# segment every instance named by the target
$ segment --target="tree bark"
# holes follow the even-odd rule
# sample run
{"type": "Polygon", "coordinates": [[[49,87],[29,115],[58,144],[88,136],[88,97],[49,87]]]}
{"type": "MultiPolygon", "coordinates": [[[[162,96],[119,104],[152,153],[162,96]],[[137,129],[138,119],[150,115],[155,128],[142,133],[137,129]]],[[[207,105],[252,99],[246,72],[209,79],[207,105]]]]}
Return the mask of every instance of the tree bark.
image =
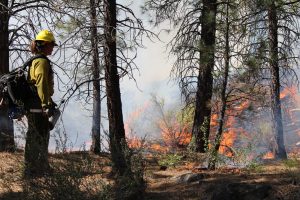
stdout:
{"type": "MultiPolygon", "coordinates": [[[[9,33],[8,31],[9,21],[8,0],[0,0],[0,77],[3,73],[4,74],[9,72],[9,33]]],[[[14,141],[14,135],[13,122],[8,116],[8,107],[6,106],[2,106],[4,107],[0,107],[0,151],[14,151],[15,146],[14,141]]]]}
{"type": "Polygon", "coordinates": [[[125,134],[123,119],[121,97],[120,92],[119,77],[117,68],[116,49],[116,0],[104,0],[104,7],[105,13],[104,20],[105,26],[104,30],[105,40],[104,59],[105,63],[105,79],[106,83],[107,105],[108,110],[109,126],[110,148],[113,166],[113,172],[120,175],[124,175],[127,169],[126,163],[123,150],[123,146],[126,145],[125,134]]]}
{"type": "Polygon", "coordinates": [[[213,78],[212,74],[214,66],[215,37],[216,25],[216,17],[217,7],[216,0],[203,0],[203,9],[201,17],[201,26],[200,55],[200,63],[198,79],[196,97],[196,103],[194,120],[192,133],[194,138],[192,140],[195,144],[195,152],[205,152],[206,147],[206,143],[208,139],[210,130],[211,101],[212,96],[213,82],[213,78]]]}
{"type": "Polygon", "coordinates": [[[211,158],[209,159],[209,163],[208,168],[212,170],[214,170],[216,166],[216,159],[219,149],[221,142],[223,130],[223,127],[225,123],[225,114],[227,106],[226,92],[229,74],[230,51],[229,42],[229,1],[227,1],[226,10],[226,21],[225,42],[225,51],[224,55],[225,55],[224,59],[225,61],[224,78],[222,86],[221,97],[221,107],[219,119],[219,124],[215,139],[215,145],[212,154],[211,158]]]}
{"type": "Polygon", "coordinates": [[[101,151],[100,127],[101,123],[101,103],[100,82],[100,64],[99,60],[98,41],[97,23],[96,6],[95,0],[90,0],[90,5],[91,11],[90,9],[91,29],[91,40],[93,59],[92,67],[93,73],[93,111],[92,132],[92,140],[91,151],[95,153],[95,154],[99,154],[101,151]]]}
{"type": "Polygon", "coordinates": [[[287,156],[284,144],[283,128],[282,119],[281,105],[280,96],[280,78],[279,74],[278,51],[278,24],[276,7],[273,1],[268,5],[268,11],[269,33],[269,38],[270,58],[269,65],[270,63],[271,83],[271,106],[273,121],[273,126],[275,134],[276,142],[276,146],[274,150],[275,158],[282,159],[286,159],[287,156]]]}

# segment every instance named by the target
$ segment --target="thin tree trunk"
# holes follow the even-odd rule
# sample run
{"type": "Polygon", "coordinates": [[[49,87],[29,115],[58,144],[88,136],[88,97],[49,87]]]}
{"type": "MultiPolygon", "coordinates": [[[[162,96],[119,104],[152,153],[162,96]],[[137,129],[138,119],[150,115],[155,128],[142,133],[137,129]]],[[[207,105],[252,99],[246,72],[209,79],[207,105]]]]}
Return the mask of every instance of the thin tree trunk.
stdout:
{"type": "Polygon", "coordinates": [[[95,0],[90,0],[90,5],[91,11],[90,9],[91,27],[91,40],[93,59],[92,69],[93,71],[93,111],[92,132],[92,140],[91,151],[95,153],[95,154],[99,154],[101,151],[100,127],[101,123],[101,103],[100,82],[99,78],[100,76],[100,64],[99,60],[98,43],[97,28],[97,24],[96,5],[95,0]]]}
{"type": "Polygon", "coordinates": [[[225,46],[225,57],[224,59],[225,61],[224,78],[222,86],[221,97],[221,107],[219,119],[219,126],[216,134],[215,141],[215,145],[212,154],[211,159],[210,157],[208,168],[212,170],[214,170],[215,169],[217,160],[216,160],[219,149],[221,142],[223,130],[223,128],[225,121],[225,114],[227,106],[226,92],[227,88],[228,79],[229,73],[230,50],[229,43],[229,1],[227,1],[226,10],[226,21],[225,46]]]}
{"type": "MultiPolygon", "coordinates": [[[[8,0],[0,0],[0,77],[3,73],[4,74],[9,72],[9,35],[8,31],[9,19],[8,4],[8,0]]],[[[13,122],[8,116],[8,107],[4,106],[0,108],[0,151],[14,151],[14,135],[13,122]]]]}
{"type": "Polygon", "coordinates": [[[104,15],[105,25],[104,31],[105,39],[105,48],[104,52],[105,66],[105,74],[106,86],[107,102],[109,125],[110,149],[112,158],[113,168],[113,172],[120,175],[124,175],[128,167],[125,160],[123,149],[124,145],[126,145],[125,134],[123,119],[121,97],[120,92],[119,77],[117,68],[116,51],[116,0],[104,0],[104,4],[105,16],[104,15]]]}
{"type": "Polygon", "coordinates": [[[196,96],[196,103],[194,120],[192,133],[193,133],[192,145],[195,145],[195,152],[205,152],[206,147],[206,143],[208,139],[210,130],[211,103],[213,83],[213,78],[212,74],[214,66],[215,37],[216,25],[216,17],[217,7],[216,0],[203,0],[203,9],[201,17],[201,30],[200,53],[200,63],[196,96]]]}
{"type": "Polygon", "coordinates": [[[269,33],[270,51],[270,59],[271,83],[271,107],[273,119],[273,126],[275,134],[276,140],[275,154],[275,158],[282,159],[286,159],[287,156],[284,144],[283,128],[282,119],[281,105],[280,96],[280,78],[279,74],[278,51],[278,26],[277,13],[276,8],[274,2],[271,2],[268,8],[269,33]]]}

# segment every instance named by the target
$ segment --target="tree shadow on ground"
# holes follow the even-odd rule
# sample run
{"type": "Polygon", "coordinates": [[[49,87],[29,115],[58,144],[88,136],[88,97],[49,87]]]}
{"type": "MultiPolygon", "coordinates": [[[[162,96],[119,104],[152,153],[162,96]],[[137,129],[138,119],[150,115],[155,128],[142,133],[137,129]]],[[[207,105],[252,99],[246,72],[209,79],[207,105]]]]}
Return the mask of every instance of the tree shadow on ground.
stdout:
{"type": "Polygon", "coordinates": [[[296,179],[291,173],[266,174],[262,173],[252,174],[232,174],[212,173],[208,171],[203,173],[198,180],[188,183],[179,183],[173,179],[168,179],[160,184],[153,184],[147,189],[146,198],[148,200],[153,199],[157,200],[178,199],[182,200],[186,199],[209,200],[247,200],[251,199],[260,200],[270,200],[277,199],[296,200],[300,199],[300,179],[296,179]]]}
{"type": "Polygon", "coordinates": [[[14,200],[23,199],[27,199],[24,197],[24,193],[22,192],[10,192],[2,194],[1,193],[0,198],[2,200],[14,200]]]}

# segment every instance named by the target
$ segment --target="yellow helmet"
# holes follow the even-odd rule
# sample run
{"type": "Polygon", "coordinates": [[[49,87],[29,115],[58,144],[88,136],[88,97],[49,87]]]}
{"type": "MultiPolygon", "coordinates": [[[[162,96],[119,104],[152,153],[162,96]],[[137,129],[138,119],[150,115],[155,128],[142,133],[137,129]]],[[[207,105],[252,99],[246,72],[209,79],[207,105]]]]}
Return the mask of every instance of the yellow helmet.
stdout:
{"type": "Polygon", "coordinates": [[[39,32],[36,36],[35,40],[40,41],[53,42],[55,46],[57,46],[53,33],[48,30],[43,30],[39,32]]]}

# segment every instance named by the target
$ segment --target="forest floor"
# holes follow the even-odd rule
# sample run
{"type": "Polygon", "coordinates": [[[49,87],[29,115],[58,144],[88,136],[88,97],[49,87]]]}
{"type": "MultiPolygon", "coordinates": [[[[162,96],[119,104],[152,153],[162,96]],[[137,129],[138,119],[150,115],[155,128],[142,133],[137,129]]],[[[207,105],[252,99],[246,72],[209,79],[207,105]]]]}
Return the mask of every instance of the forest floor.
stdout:
{"type": "MultiPolygon", "coordinates": [[[[298,159],[294,157],[285,161],[264,160],[260,163],[254,163],[249,166],[244,168],[223,166],[214,171],[206,169],[200,159],[193,159],[183,156],[164,156],[160,154],[145,156],[145,178],[147,185],[145,199],[164,200],[168,199],[177,200],[193,199],[206,200],[257,200],[264,199],[269,200],[278,199],[295,200],[300,199],[300,163],[298,159]]],[[[111,167],[107,153],[99,156],[81,152],[61,154],[50,154],[51,165],[54,169],[53,174],[43,177],[28,179],[24,179],[22,175],[23,165],[23,152],[16,153],[0,153],[0,199],[6,200],[31,199],[109,199],[109,187],[113,182],[109,177],[111,167]]]]}

